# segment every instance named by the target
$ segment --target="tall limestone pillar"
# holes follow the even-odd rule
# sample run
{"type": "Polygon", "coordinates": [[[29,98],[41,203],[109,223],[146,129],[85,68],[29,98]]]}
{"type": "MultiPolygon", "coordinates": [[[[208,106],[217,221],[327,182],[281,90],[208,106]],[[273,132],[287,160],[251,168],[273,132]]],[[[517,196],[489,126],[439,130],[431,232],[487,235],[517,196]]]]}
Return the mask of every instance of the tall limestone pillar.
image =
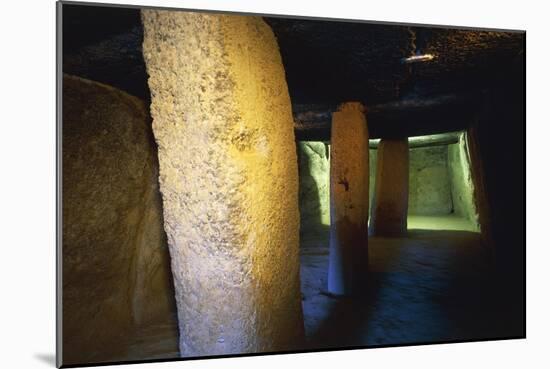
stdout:
{"type": "Polygon", "coordinates": [[[178,313],[181,356],[192,356],[260,352],[295,349],[299,346],[304,334],[299,277],[299,238],[298,173],[291,107],[284,71],[276,40],[269,26],[259,17],[205,14],[175,11],[142,10],[144,37],[143,48],[152,100],[151,111],[160,164],[160,187],[163,199],[165,230],[168,236],[178,313]]]}
{"type": "Polygon", "coordinates": [[[367,124],[362,105],[358,103],[345,103],[332,115],[330,169],[330,191],[331,213],[330,248],[328,283],[328,292],[338,295],[346,295],[354,293],[360,286],[367,272],[368,260],[368,234],[369,192],[369,142],[367,124]]]}
{"type": "Polygon", "coordinates": [[[397,236],[405,234],[407,230],[407,219],[409,187],[409,150],[407,137],[400,139],[383,139],[379,142],[377,157],[378,157],[370,226],[372,235],[379,236],[397,236]]]}

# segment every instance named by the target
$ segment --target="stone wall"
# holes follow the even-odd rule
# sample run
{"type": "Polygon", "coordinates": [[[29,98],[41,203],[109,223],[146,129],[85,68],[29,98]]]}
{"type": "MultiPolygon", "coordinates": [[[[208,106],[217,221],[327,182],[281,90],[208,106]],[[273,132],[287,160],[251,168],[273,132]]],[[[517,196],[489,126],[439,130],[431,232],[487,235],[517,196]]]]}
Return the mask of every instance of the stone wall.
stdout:
{"type": "Polygon", "coordinates": [[[479,224],[474,195],[474,187],[470,165],[470,159],[464,134],[461,134],[459,143],[450,145],[448,151],[449,173],[452,185],[452,190],[453,210],[454,214],[467,219],[472,225],[474,229],[479,230],[479,224]]]}
{"type": "MultiPolygon", "coordinates": [[[[462,138],[461,143],[457,144],[431,147],[415,148],[410,148],[409,201],[409,215],[444,215],[453,213],[477,223],[477,216],[473,192],[473,188],[465,142],[462,138]]],[[[325,225],[331,224],[328,215],[328,185],[330,164],[327,149],[328,143],[308,141],[300,141],[298,145],[300,164],[300,209],[302,217],[301,224],[301,234],[306,243],[320,234],[324,235],[325,225]]],[[[369,197],[371,204],[374,189],[377,155],[378,149],[369,149],[369,170],[370,176],[369,197]]]]}
{"type": "Polygon", "coordinates": [[[448,152],[446,144],[443,146],[439,146],[419,148],[411,148],[410,153],[409,197],[409,214],[414,215],[445,215],[451,213],[453,207],[451,199],[451,184],[449,176],[447,161],[448,152]]]}
{"type": "Polygon", "coordinates": [[[330,145],[326,142],[302,141],[297,144],[299,160],[300,189],[299,193],[300,205],[300,233],[302,245],[321,246],[329,247],[323,240],[327,239],[330,225],[329,184],[330,158],[329,160],[330,145]]]}
{"type": "Polygon", "coordinates": [[[170,322],[174,318],[175,306],[166,237],[163,230],[161,201],[158,186],[158,166],[148,111],[140,100],[114,88],[84,79],[65,75],[63,79],[62,182],[62,209],[63,231],[62,235],[63,317],[63,364],[118,360],[126,357],[127,342],[141,325],[170,322]]]}
{"type": "MultiPolygon", "coordinates": [[[[408,213],[411,215],[443,215],[452,213],[451,186],[447,163],[447,146],[434,146],[436,147],[411,148],[409,158],[410,162],[409,173],[409,209],[408,213]]],[[[377,154],[378,150],[370,149],[370,198],[372,204],[372,198],[375,179],[377,154]]]]}
{"type": "MultiPolygon", "coordinates": [[[[376,175],[377,161],[377,156],[378,150],[376,149],[369,149],[369,204],[372,204],[374,192],[376,175]]],[[[372,206],[369,206],[369,214],[370,216],[372,210],[372,206]]]]}

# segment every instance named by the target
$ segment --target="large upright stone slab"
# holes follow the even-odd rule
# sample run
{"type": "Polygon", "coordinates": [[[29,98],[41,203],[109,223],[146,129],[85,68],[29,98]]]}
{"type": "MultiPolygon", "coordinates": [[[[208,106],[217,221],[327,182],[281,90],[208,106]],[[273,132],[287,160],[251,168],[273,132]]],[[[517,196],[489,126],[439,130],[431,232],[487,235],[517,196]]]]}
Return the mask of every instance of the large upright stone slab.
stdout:
{"type": "Polygon", "coordinates": [[[479,122],[475,122],[465,133],[466,145],[467,150],[470,156],[471,171],[471,175],[473,182],[473,195],[477,212],[479,230],[481,234],[482,242],[488,250],[491,257],[494,257],[494,243],[490,220],[491,219],[487,193],[486,181],[479,145],[479,122]]]}
{"type": "Polygon", "coordinates": [[[340,106],[338,111],[333,113],[331,133],[330,193],[331,211],[330,250],[328,281],[328,291],[333,294],[342,295],[351,294],[359,288],[367,272],[368,260],[368,231],[369,195],[369,153],[367,124],[361,103],[347,103],[340,106]]]}
{"type": "Polygon", "coordinates": [[[372,235],[379,236],[397,236],[405,234],[407,230],[408,196],[409,196],[409,150],[407,137],[400,139],[382,139],[379,144],[377,154],[378,158],[375,185],[375,189],[372,207],[370,228],[372,235]]]}
{"type": "Polygon", "coordinates": [[[479,213],[476,204],[474,180],[474,175],[472,169],[472,161],[470,156],[471,150],[469,150],[467,145],[466,134],[462,133],[459,138],[459,142],[448,146],[448,153],[449,173],[452,184],[452,191],[453,213],[458,216],[463,218],[468,221],[470,230],[475,231],[480,231],[479,213]]]}
{"type": "MultiPolygon", "coordinates": [[[[151,127],[151,120],[145,104],[140,100],[112,87],[74,76],[63,75],[62,148],[62,218],[63,222],[62,243],[62,338],[63,342],[62,359],[64,365],[135,359],[128,351],[128,345],[141,327],[159,324],[167,326],[174,325],[175,305],[166,235],[163,229],[161,197],[158,186],[158,162],[151,127]]],[[[177,338],[177,329],[172,332],[175,344],[177,338]]]]}
{"type": "Polygon", "coordinates": [[[330,220],[329,169],[329,155],[330,145],[324,142],[306,141],[300,141],[297,146],[299,159],[299,181],[300,213],[301,223],[300,225],[301,247],[328,247],[327,243],[329,234],[330,220]]]}
{"type": "Polygon", "coordinates": [[[169,242],[178,310],[181,356],[231,354],[296,349],[303,338],[303,323],[300,292],[299,260],[298,170],[290,101],[283,67],[276,40],[270,28],[260,17],[217,15],[172,11],[143,10],[144,40],[143,47],[152,99],[153,130],[159,147],[160,181],[164,207],[165,228],[169,242]]]}
{"type": "Polygon", "coordinates": [[[408,212],[411,215],[436,216],[447,215],[451,213],[453,206],[451,192],[453,187],[451,184],[450,168],[448,164],[448,148],[453,145],[443,145],[439,146],[421,147],[409,149],[409,189],[408,212]]]}

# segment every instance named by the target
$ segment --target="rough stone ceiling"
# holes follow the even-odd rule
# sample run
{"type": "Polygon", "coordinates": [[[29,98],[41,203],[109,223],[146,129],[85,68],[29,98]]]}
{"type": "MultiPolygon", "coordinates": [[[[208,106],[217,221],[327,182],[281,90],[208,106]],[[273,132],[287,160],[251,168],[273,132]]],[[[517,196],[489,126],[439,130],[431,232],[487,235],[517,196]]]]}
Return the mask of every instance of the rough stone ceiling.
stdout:
{"type": "Polygon", "coordinates": [[[404,98],[432,97],[442,94],[457,93],[474,90],[489,84],[496,73],[511,66],[523,51],[524,34],[509,32],[494,32],[378,24],[272,18],[266,18],[277,36],[287,73],[287,78],[293,101],[300,103],[313,104],[360,100],[368,106],[404,98]],[[435,55],[435,60],[414,64],[402,64],[401,59],[418,53],[435,55]]]}
{"type": "MultiPolygon", "coordinates": [[[[478,109],[484,91],[503,78],[523,78],[525,34],[521,32],[503,32],[379,24],[264,17],[265,21],[271,26],[278,40],[284,64],[296,122],[296,132],[299,139],[327,139],[330,134],[330,114],[338,104],[347,101],[361,101],[367,107],[371,137],[413,135],[451,131],[464,128],[478,109]],[[424,63],[404,64],[401,59],[417,53],[429,53],[435,55],[435,59],[424,63]]],[[[73,74],[115,86],[132,94],[148,100],[147,77],[141,51],[143,33],[138,9],[64,5],[64,71],[73,74]]]]}

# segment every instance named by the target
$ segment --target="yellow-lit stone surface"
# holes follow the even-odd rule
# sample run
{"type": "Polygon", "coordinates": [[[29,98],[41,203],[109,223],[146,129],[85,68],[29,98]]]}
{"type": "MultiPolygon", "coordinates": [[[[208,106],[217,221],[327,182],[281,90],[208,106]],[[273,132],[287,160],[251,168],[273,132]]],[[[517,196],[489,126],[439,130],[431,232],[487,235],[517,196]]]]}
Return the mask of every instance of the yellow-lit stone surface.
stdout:
{"type": "Polygon", "coordinates": [[[190,356],[246,353],[296,349],[304,337],[300,291],[299,255],[298,172],[290,100],[278,46],[270,28],[260,17],[217,15],[171,11],[143,10],[144,40],[143,47],[152,99],[151,111],[160,164],[160,182],[164,208],[164,225],[169,241],[178,312],[181,356],[190,356]]]}
{"type": "Polygon", "coordinates": [[[407,230],[407,222],[409,186],[409,153],[408,138],[401,139],[382,139],[378,147],[378,156],[374,194],[371,215],[371,234],[379,236],[393,236],[405,234],[407,230]]]}
{"type": "Polygon", "coordinates": [[[347,103],[340,106],[339,111],[333,113],[331,133],[330,178],[331,224],[330,237],[330,257],[328,279],[328,291],[335,294],[351,294],[358,286],[367,272],[368,262],[368,231],[369,195],[369,154],[367,122],[363,110],[363,106],[359,103],[347,103]]]}
{"type": "MultiPolygon", "coordinates": [[[[172,325],[176,309],[170,271],[170,262],[166,237],[163,228],[161,199],[158,186],[158,164],[149,115],[144,103],[138,99],[114,88],[84,79],[65,75],[63,79],[62,194],[63,199],[62,266],[63,288],[62,313],[63,365],[128,359],[128,341],[132,340],[140,327],[158,324],[172,325]]],[[[173,329],[173,338],[177,337],[177,330],[173,329]]]]}

